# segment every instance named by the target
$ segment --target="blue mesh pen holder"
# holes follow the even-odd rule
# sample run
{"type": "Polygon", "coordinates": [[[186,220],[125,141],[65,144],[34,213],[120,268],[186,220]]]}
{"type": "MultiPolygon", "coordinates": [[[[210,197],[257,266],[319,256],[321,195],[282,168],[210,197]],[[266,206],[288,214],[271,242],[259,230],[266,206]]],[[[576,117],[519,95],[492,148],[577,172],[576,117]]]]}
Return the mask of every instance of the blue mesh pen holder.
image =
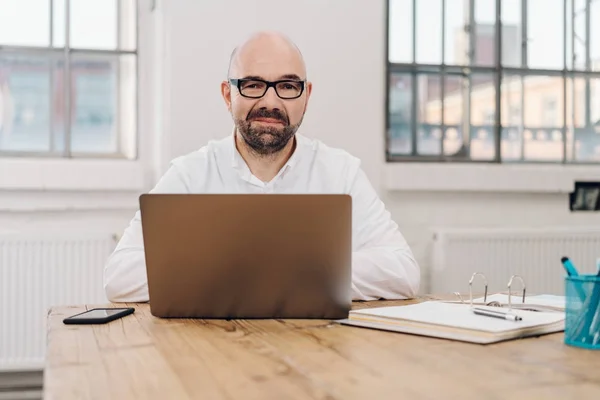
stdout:
{"type": "Polygon", "coordinates": [[[568,276],[565,278],[566,308],[566,313],[564,342],[568,345],[589,349],[595,349],[600,350],[600,275],[580,275],[578,276],[568,276]]]}

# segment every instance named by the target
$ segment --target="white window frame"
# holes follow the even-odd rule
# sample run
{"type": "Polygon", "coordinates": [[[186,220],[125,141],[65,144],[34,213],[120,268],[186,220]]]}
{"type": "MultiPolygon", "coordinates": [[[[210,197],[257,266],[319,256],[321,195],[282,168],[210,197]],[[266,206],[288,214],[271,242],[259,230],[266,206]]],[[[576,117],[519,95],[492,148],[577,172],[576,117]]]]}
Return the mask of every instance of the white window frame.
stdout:
{"type": "Polygon", "coordinates": [[[107,157],[85,158],[53,158],[40,156],[0,157],[0,211],[22,210],[24,206],[15,199],[35,199],[24,208],[49,209],[61,209],[65,210],[115,208],[115,202],[110,196],[119,196],[119,208],[137,208],[137,195],[150,189],[156,178],[157,157],[152,154],[155,149],[153,144],[158,132],[158,125],[160,118],[156,117],[159,103],[153,100],[159,97],[160,86],[159,68],[156,63],[159,58],[156,52],[160,47],[162,32],[158,31],[162,16],[156,14],[154,0],[138,0],[138,32],[137,51],[138,55],[137,98],[137,132],[143,132],[143,135],[137,135],[137,157],[133,159],[107,157]],[[55,193],[69,193],[70,204],[57,203],[55,193]],[[97,196],[101,191],[108,196],[97,196]]]}
{"type": "Polygon", "coordinates": [[[390,191],[462,192],[498,192],[521,193],[556,194],[570,193],[574,191],[576,181],[600,181],[600,168],[586,165],[541,164],[486,164],[482,163],[475,165],[467,163],[427,163],[412,162],[408,163],[387,163],[383,171],[382,179],[384,188],[390,191]]]}

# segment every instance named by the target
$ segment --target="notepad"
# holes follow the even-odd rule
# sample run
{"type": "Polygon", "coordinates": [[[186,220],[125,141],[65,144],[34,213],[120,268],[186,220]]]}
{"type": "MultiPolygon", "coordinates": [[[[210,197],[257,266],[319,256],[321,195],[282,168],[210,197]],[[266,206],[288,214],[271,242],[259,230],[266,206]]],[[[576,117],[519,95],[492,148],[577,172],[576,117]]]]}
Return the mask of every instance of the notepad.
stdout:
{"type": "MultiPolygon", "coordinates": [[[[403,306],[395,306],[374,308],[351,311],[348,319],[336,321],[342,324],[447,339],[474,343],[485,344],[564,331],[564,313],[527,311],[523,310],[512,311],[522,317],[522,321],[511,321],[474,314],[469,305],[449,303],[434,301],[428,301],[421,303],[403,306]]],[[[492,310],[498,310],[497,307],[483,307],[492,310]]]]}

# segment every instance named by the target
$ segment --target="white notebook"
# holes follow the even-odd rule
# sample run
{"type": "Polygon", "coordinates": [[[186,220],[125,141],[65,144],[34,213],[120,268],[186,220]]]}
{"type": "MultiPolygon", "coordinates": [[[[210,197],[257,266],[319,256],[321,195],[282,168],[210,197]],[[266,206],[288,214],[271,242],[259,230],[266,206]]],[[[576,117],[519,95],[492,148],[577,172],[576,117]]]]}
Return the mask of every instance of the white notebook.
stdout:
{"type": "MultiPolygon", "coordinates": [[[[338,320],[341,324],[392,331],[476,343],[485,344],[564,331],[564,313],[554,312],[542,312],[519,310],[511,311],[522,317],[522,321],[513,321],[474,314],[469,305],[431,301],[421,303],[403,306],[395,306],[374,308],[351,311],[348,319],[338,320]]],[[[498,311],[497,307],[478,306],[478,308],[486,308],[498,311]]]]}

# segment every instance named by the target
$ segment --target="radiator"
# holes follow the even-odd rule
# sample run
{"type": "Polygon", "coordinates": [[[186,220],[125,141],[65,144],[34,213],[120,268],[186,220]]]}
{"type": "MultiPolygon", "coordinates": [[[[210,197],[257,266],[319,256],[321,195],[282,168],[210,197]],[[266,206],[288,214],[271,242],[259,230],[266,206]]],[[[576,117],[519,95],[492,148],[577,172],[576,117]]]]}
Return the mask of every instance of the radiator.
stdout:
{"type": "Polygon", "coordinates": [[[114,248],[117,239],[111,234],[88,233],[78,233],[71,235],[51,234],[43,235],[5,234],[0,236],[0,370],[40,368],[44,363],[46,339],[46,318],[48,310],[51,306],[91,303],[107,303],[103,288],[103,269],[105,261],[114,248]]]}
{"type": "MultiPolygon", "coordinates": [[[[429,277],[430,292],[435,293],[451,293],[457,291],[469,295],[469,280],[474,272],[482,272],[488,281],[488,293],[506,292],[509,279],[514,274],[520,275],[525,282],[528,293],[564,295],[564,279],[565,273],[560,261],[563,256],[568,256],[578,268],[580,273],[597,273],[596,261],[600,256],[600,229],[499,229],[495,230],[481,229],[442,229],[435,231],[433,249],[433,267],[429,277]]],[[[483,292],[483,283],[478,277],[473,284],[473,291],[483,292]]],[[[520,282],[515,280],[512,289],[516,292],[521,290],[520,282]]]]}

